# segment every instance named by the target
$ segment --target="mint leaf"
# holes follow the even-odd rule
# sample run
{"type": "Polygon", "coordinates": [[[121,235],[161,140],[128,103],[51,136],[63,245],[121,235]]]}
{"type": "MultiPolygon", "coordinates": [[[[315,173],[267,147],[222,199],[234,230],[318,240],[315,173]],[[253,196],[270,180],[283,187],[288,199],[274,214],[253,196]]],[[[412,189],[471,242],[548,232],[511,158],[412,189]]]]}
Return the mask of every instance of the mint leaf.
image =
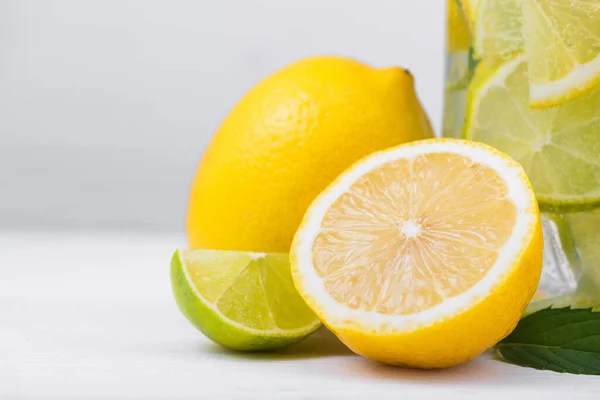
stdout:
{"type": "Polygon", "coordinates": [[[512,333],[499,343],[496,347],[499,353],[508,361],[523,366],[560,372],[579,374],[600,375],[600,312],[594,312],[590,309],[574,309],[567,308],[549,308],[538,311],[523,318],[512,333]]]}

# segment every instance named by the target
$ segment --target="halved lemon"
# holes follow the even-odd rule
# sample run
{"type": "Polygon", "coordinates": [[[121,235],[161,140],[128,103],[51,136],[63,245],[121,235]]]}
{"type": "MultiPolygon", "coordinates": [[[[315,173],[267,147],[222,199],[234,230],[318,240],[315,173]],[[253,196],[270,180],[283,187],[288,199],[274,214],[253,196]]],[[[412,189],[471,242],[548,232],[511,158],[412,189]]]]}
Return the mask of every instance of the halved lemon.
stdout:
{"type": "Polygon", "coordinates": [[[392,364],[428,368],[447,367],[472,359],[511,332],[536,289],[542,265],[542,237],[539,211],[531,186],[521,166],[507,156],[484,144],[453,139],[430,139],[406,144],[370,155],[347,170],[312,203],[294,239],[290,256],[294,282],[301,296],[326,325],[353,351],[373,360],[392,364]]]}
{"type": "Polygon", "coordinates": [[[522,0],[523,20],[523,35],[525,39],[525,50],[529,70],[530,92],[530,104],[535,107],[545,107],[557,105],[588,92],[600,83],[600,2],[587,0],[522,0]]]}

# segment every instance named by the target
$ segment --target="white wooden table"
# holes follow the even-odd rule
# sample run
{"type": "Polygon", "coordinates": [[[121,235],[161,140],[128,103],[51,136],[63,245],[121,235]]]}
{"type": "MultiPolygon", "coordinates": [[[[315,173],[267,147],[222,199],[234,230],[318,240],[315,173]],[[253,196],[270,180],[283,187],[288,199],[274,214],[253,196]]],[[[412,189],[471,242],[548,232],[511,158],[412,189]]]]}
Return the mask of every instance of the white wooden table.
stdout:
{"type": "Polygon", "coordinates": [[[184,243],[182,237],[79,233],[17,233],[0,231],[0,399],[219,399],[242,398],[273,399],[406,399],[429,398],[533,399],[538,400],[555,399],[600,398],[600,377],[578,376],[522,368],[504,363],[487,354],[470,363],[453,369],[438,371],[409,370],[379,365],[352,354],[327,331],[321,331],[299,344],[280,353],[247,355],[228,352],[207,340],[188,323],[179,312],[172,298],[169,279],[169,262],[173,250],[184,243]]]}

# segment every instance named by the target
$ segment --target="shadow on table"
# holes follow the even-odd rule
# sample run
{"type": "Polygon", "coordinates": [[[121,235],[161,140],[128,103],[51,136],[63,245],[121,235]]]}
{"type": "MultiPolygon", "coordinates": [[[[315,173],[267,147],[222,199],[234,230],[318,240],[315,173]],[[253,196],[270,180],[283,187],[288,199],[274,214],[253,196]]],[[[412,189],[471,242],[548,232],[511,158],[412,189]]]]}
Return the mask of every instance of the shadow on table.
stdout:
{"type": "Polygon", "coordinates": [[[534,379],[542,379],[548,385],[554,376],[547,371],[536,371],[537,376],[532,378],[531,371],[500,361],[490,350],[472,361],[452,368],[427,370],[398,367],[374,362],[354,354],[331,333],[323,327],[300,343],[282,350],[266,353],[244,353],[231,351],[212,343],[210,349],[203,349],[229,357],[264,362],[271,362],[332,357],[344,357],[344,361],[313,363],[311,367],[316,373],[342,379],[357,379],[368,382],[438,385],[455,385],[460,386],[465,384],[486,386],[493,385],[505,385],[529,387],[534,379]]]}
{"type": "Polygon", "coordinates": [[[222,353],[230,357],[241,358],[252,360],[267,361],[289,360],[339,356],[350,356],[355,355],[347,347],[338,340],[336,336],[323,327],[309,337],[297,344],[283,349],[271,352],[251,353],[247,353],[231,351],[215,344],[210,344],[212,353],[222,353]]]}
{"type": "Polygon", "coordinates": [[[525,378],[524,370],[501,361],[489,351],[474,360],[452,368],[427,370],[419,369],[396,367],[375,362],[359,357],[344,365],[333,369],[329,368],[328,374],[353,378],[358,378],[374,381],[423,383],[434,385],[439,384],[461,384],[466,383],[473,384],[494,385],[509,382],[513,384],[525,384],[532,383],[525,378]]]}

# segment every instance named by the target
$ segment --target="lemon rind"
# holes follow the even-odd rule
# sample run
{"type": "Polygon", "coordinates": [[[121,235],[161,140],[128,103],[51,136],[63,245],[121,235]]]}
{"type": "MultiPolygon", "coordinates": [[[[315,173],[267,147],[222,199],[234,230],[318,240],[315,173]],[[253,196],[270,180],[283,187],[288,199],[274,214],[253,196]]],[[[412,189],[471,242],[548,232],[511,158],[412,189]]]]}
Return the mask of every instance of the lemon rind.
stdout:
{"type": "Polygon", "coordinates": [[[588,93],[600,83],[600,56],[584,64],[580,64],[571,72],[558,80],[541,84],[534,84],[530,82],[530,106],[534,108],[544,108],[556,106],[584,95],[588,93]]]}

